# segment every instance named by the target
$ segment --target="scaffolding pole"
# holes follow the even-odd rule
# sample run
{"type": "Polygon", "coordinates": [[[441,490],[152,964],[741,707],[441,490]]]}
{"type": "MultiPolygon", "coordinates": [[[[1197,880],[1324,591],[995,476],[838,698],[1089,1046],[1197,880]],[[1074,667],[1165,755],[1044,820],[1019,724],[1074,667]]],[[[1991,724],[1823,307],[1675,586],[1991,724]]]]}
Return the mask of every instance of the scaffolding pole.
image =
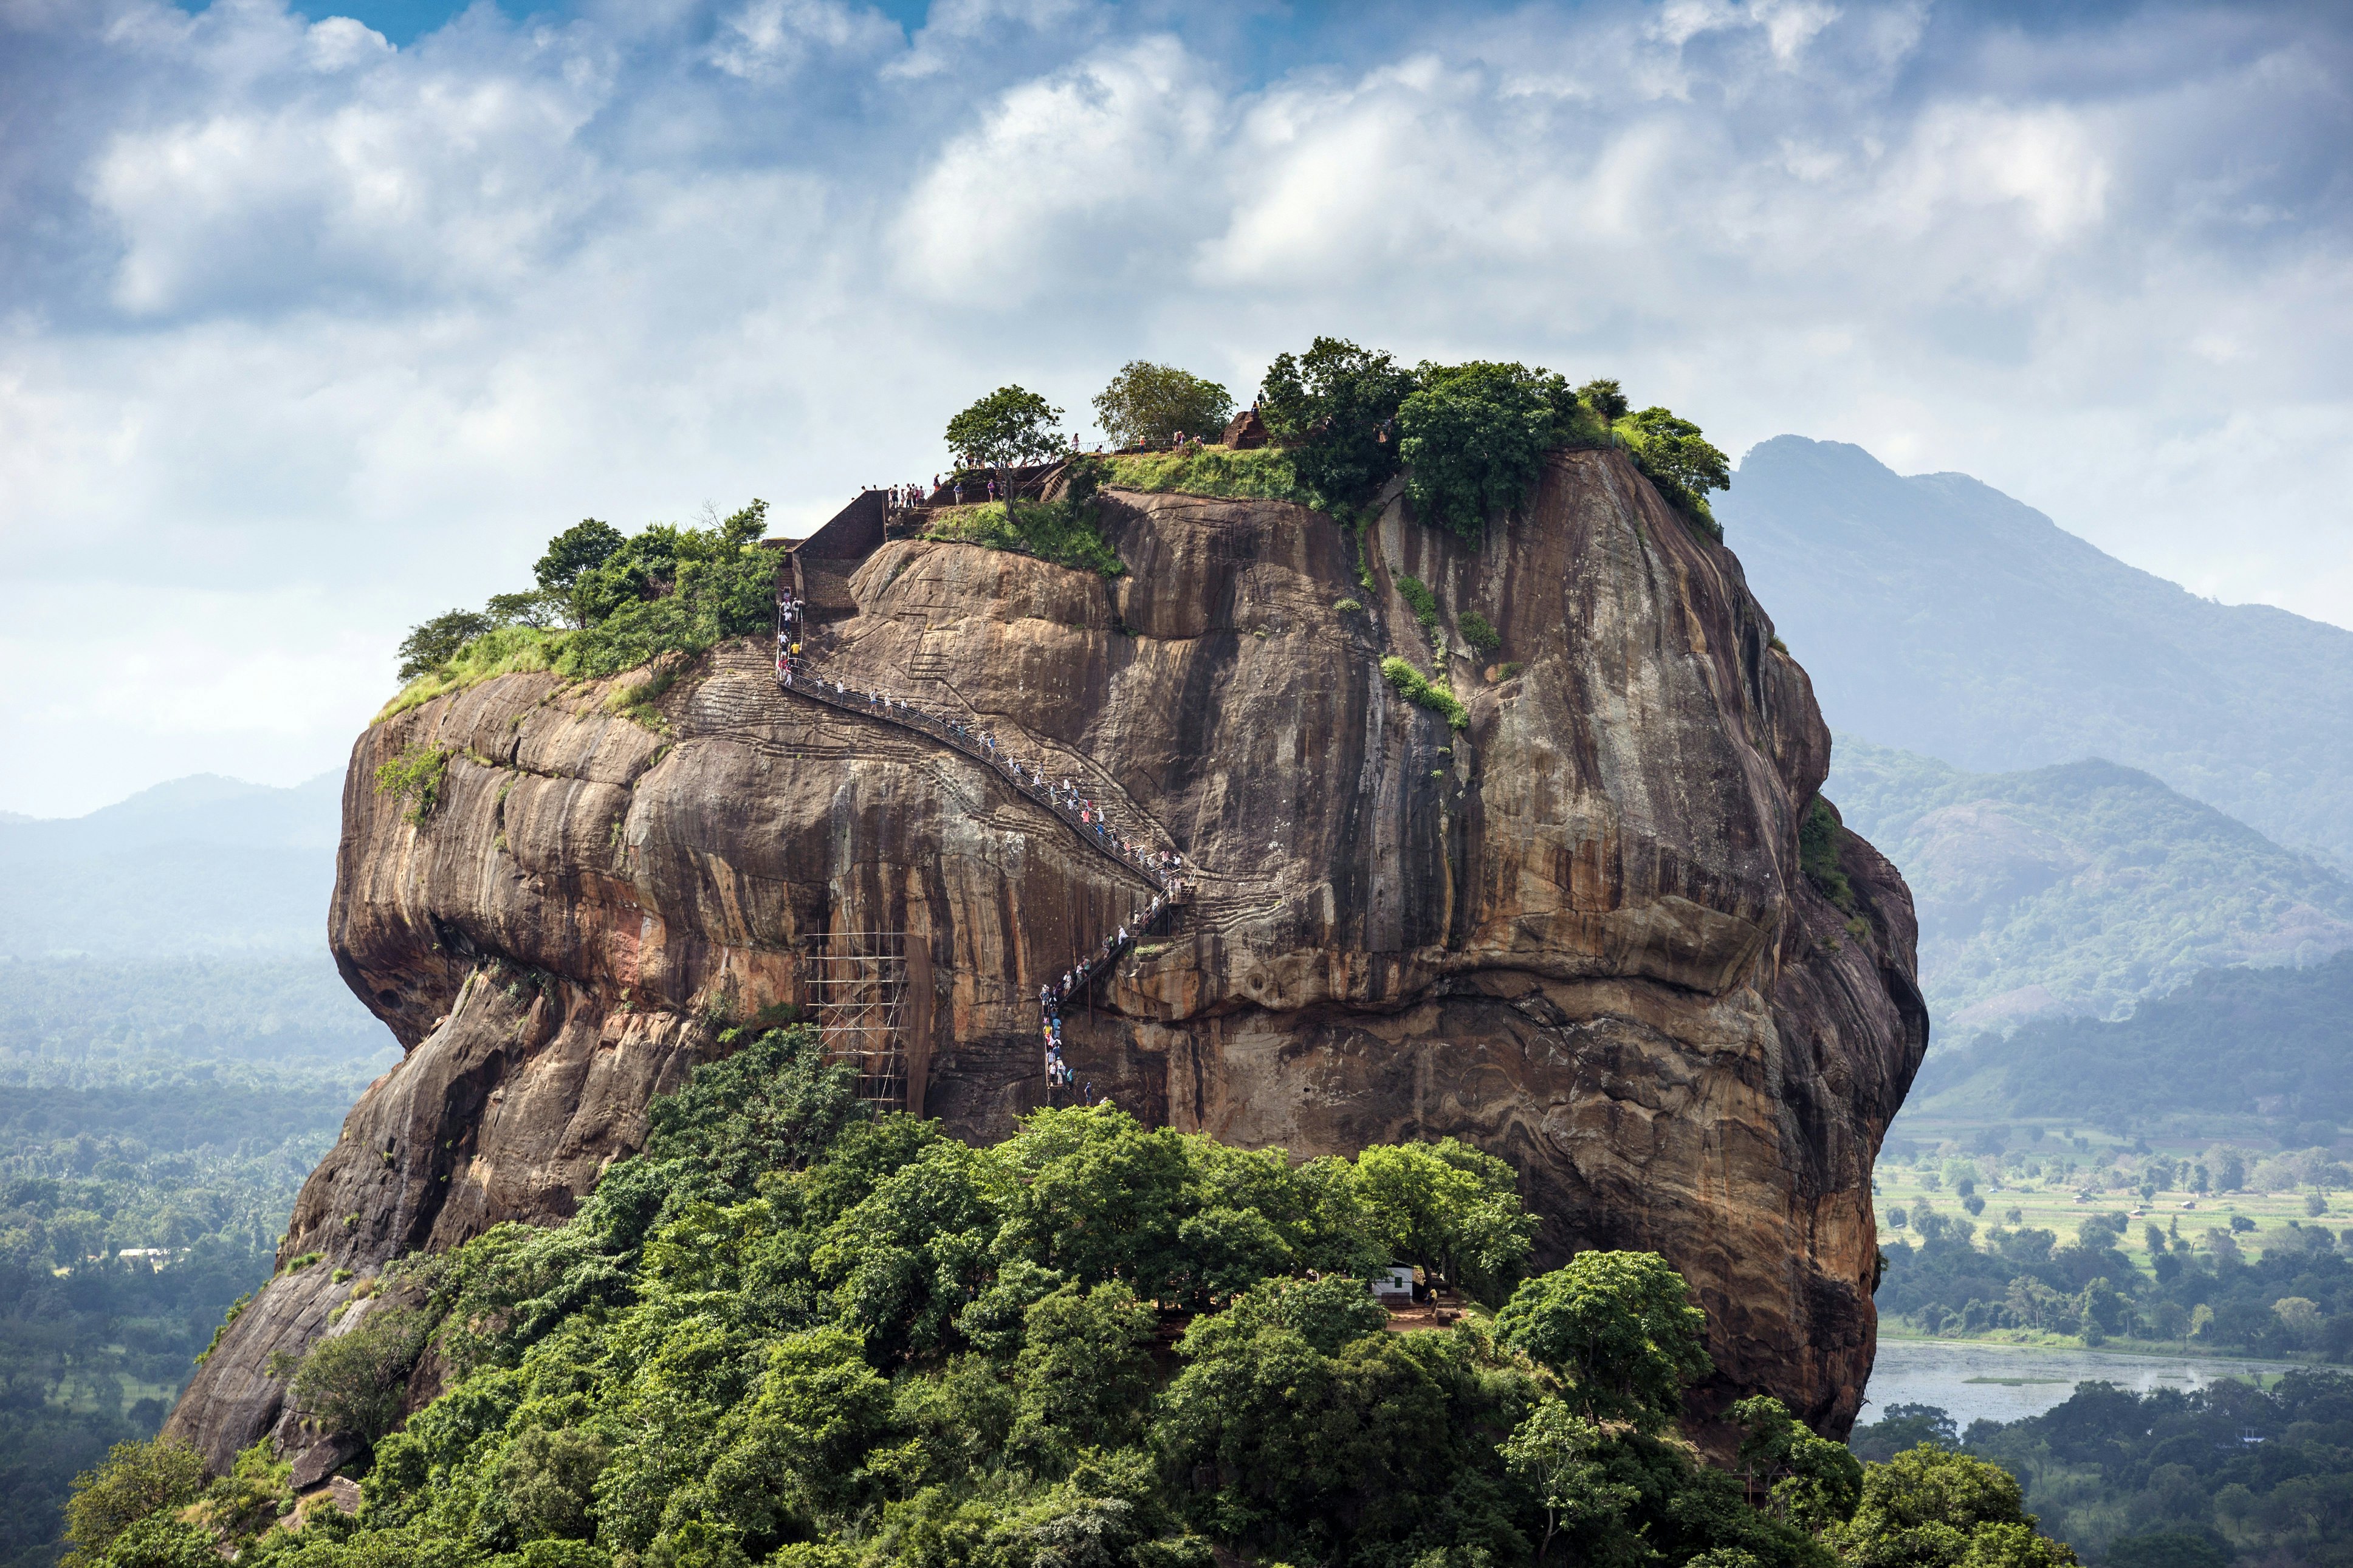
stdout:
{"type": "Polygon", "coordinates": [[[858,1075],[857,1099],[890,1110],[909,1109],[909,1074],[903,1025],[908,964],[904,932],[829,932],[821,947],[800,955],[800,993],[818,1024],[827,1059],[851,1064],[858,1075]]]}

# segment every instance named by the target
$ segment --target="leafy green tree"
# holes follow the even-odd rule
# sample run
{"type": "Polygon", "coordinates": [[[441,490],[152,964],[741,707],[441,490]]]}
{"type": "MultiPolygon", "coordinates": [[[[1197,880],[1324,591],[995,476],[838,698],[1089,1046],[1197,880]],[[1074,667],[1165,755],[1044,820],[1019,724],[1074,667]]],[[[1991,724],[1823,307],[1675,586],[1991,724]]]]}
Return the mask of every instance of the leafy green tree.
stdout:
{"type": "Polygon", "coordinates": [[[494,626],[520,626],[541,630],[555,627],[570,616],[570,605],[563,595],[543,590],[492,595],[486,605],[487,616],[494,626]]]}
{"type": "Polygon", "coordinates": [[[951,418],[944,430],[945,444],[967,466],[991,468],[1018,466],[1050,460],[1066,451],[1070,443],[1058,427],[1062,413],[1039,395],[1009,384],[981,398],[951,418]]]}
{"type": "Polygon", "coordinates": [[[863,1332],[871,1353],[885,1361],[936,1355],[953,1347],[955,1321],[979,1292],[997,1215],[983,1194],[983,1155],[961,1142],[943,1138],[930,1143],[920,1155],[880,1181],[869,1195],[828,1227],[810,1261],[818,1283],[831,1287],[844,1321],[863,1332]]]}
{"type": "Polygon", "coordinates": [[[1825,1538],[1845,1563],[1862,1568],[2062,1568],[2078,1562],[2072,1549],[2035,1533],[2035,1519],[2024,1511],[2020,1484],[2004,1469],[1977,1458],[1924,1445],[1865,1469],[1858,1505],[1849,1521],[1830,1527],[1825,1538]]]}
{"type": "MultiPolygon", "coordinates": [[[[627,538],[610,523],[587,518],[554,537],[533,569],[539,590],[568,604],[580,580],[597,569],[623,549],[627,538]]],[[[586,624],[576,605],[572,610],[575,626],[586,624]]]]}
{"type": "Polygon", "coordinates": [[[493,628],[493,617],[477,611],[452,609],[413,627],[398,646],[398,677],[403,682],[443,668],[468,643],[493,628]]]}
{"type": "Polygon", "coordinates": [[[1356,1163],[1353,1184],[1371,1231],[1391,1250],[1392,1258],[1419,1265],[1485,1300],[1500,1300],[1532,1251],[1536,1223],[1519,1205],[1515,1173],[1503,1161],[1449,1137],[1436,1141],[1366,1149],[1356,1163]]]}
{"type": "Polygon", "coordinates": [[[1182,1246],[1181,1227],[1192,1171],[1184,1136],[1166,1129],[1145,1131],[1124,1113],[1103,1108],[1036,1111],[994,1152],[1003,1221],[993,1246],[1000,1259],[1023,1258],[1090,1286],[1115,1279],[1127,1281],[1144,1300],[1169,1299],[1187,1292],[1194,1271],[1182,1246]]]}
{"type": "Polygon", "coordinates": [[[399,1419],[409,1373],[422,1351],[431,1324],[424,1313],[413,1308],[374,1304],[356,1326],[322,1339],[302,1357],[290,1388],[295,1406],[327,1433],[352,1436],[370,1445],[384,1436],[399,1419]]]}
{"type": "Polygon", "coordinates": [[[1413,1538],[1423,1525],[1417,1551],[1477,1544],[1501,1557],[1524,1556],[1528,1549],[1514,1525],[1473,1500],[1499,1478],[1494,1441],[1528,1400],[1526,1384],[1482,1362],[1479,1341],[1472,1335],[1357,1332],[1326,1352],[1277,1315],[1278,1295],[1254,1293],[1227,1313],[1196,1320],[1178,1349],[1187,1363],[1163,1397],[1155,1426],[1155,1445],[1198,1479],[1190,1503],[1194,1519],[1212,1535],[1259,1545],[1283,1558],[1343,1559],[1349,1541],[1413,1538]]]}
{"type": "Polygon", "coordinates": [[[1555,1535],[1566,1531],[1573,1536],[1620,1533],[1625,1517],[1641,1495],[1635,1487],[1610,1479],[1603,1457],[1609,1443],[1598,1424],[1557,1399],[1548,1398],[1538,1405],[1500,1447],[1508,1470],[1535,1490],[1545,1510],[1545,1531],[1535,1556],[1539,1565],[1547,1558],[1555,1535]]]}
{"type": "Polygon", "coordinates": [[[1689,512],[1713,521],[1705,498],[1709,491],[1728,489],[1731,479],[1727,456],[1704,439],[1700,426],[1657,405],[1630,416],[1627,421],[1638,434],[1632,455],[1638,467],[1658,486],[1668,500],[1689,512]]]}
{"type": "Polygon", "coordinates": [[[499,1484],[517,1524],[520,1540],[559,1539],[586,1540],[594,1534],[594,1489],[608,1458],[608,1445],[600,1436],[571,1427],[528,1427],[510,1446],[498,1469],[499,1484]]]}
{"type": "Polygon", "coordinates": [[[1105,388],[1092,400],[1099,425],[1115,447],[1166,446],[1180,434],[1207,438],[1220,434],[1232,411],[1232,399],[1223,386],[1176,367],[1137,360],[1124,365],[1105,388]]]}
{"type": "Polygon", "coordinates": [[[1745,1432],[1737,1457],[1750,1481],[1763,1483],[1773,1510],[1781,1517],[1811,1532],[1851,1519],[1859,1500],[1863,1470],[1862,1463],[1846,1446],[1821,1438],[1799,1422],[1777,1398],[1759,1394],[1734,1403],[1730,1413],[1745,1432]]]}
{"type": "Polygon", "coordinates": [[[1612,423],[1628,414],[1630,405],[1617,380],[1598,378],[1588,382],[1578,389],[1578,397],[1606,423],[1612,423]]]}
{"type": "Polygon", "coordinates": [[[1448,367],[1426,363],[1418,369],[1418,387],[1398,406],[1398,454],[1408,469],[1408,491],[1421,517],[1466,539],[1482,538],[1489,519],[1520,505],[1540,473],[1545,454],[1564,438],[1578,401],[1561,375],[1515,363],[1472,362],[1448,367]]]}
{"type": "Polygon", "coordinates": [[[1628,1422],[1641,1431],[1658,1431],[1675,1420],[1684,1387],[1712,1368],[1701,1342],[1705,1316],[1690,1302],[1687,1282],[1654,1253],[1594,1251],[1578,1254],[1567,1266],[1522,1284],[1495,1320],[1499,1342],[1551,1368],[1567,1381],[1569,1407],[1597,1420],[1628,1422]]]}
{"type": "Polygon", "coordinates": [[[1015,1366],[1019,1405],[1010,1446],[1030,1463],[1058,1474],[1066,1471],[1083,1447],[1119,1448],[1142,1437],[1145,1411],[1156,1385],[1152,1356],[1155,1315],[1122,1283],[1106,1283],[1087,1290],[1072,1283],[1034,1303],[1026,1313],[1025,1342],[1015,1366]]]}
{"type": "Polygon", "coordinates": [[[161,1510],[175,1509],[194,1500],[206,1486],[205,1466],[196,1450],[182,1439],[165,1436],[144,1442],[116,1443],[98,1469],[77,1476],[66,1515],[66,1538],[71,1549],[65,1561],[69,1568],[88,1568],[104,1556],[119,1536],[140,1521],[161,1510]]]}
{"type": "Polygon", "coordinates": [[[1345,340],[1318,336],[1304,354],[1282,353],[1271,364],[1260,390],[1261,415],[1274,438],[1293,449],[1294,473],[1323,507],[1348,509],[1364,503],[1396,473],[1400,460],[1394,423],[1400,405],[1414,389],[1414,374],[1398,365],[1388,353],[1364,349],[1345,340]]]}

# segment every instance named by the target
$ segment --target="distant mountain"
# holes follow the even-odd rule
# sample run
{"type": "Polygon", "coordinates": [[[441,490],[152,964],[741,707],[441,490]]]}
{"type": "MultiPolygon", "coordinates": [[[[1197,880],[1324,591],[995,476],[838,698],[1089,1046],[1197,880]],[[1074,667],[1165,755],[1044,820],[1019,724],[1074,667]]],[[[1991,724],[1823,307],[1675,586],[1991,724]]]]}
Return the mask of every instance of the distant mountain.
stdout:
{"type": "Polygon", "coordinates": [[[2170,992],[2201,969],[2241,964],[2312,964],[2353,945],[2353,882],[2308,856],[2284,848],[2246,825],[2170,789],[2147,773],[2097,759],[2002,774],[1971,773],[1936,760],[1839,737],[1825,790],[1850,826],[1881,847],[1903,870],[1920,910],[1922,981],[1944,1046],[2044,1013],[2110,1018],[2144,999],[2170,992]]]}
{"type": "Polygon", "coordinates": [[[2109,557],[2035,510],[1962,474],[1897,475],[1858,447],[1783,436],[1751,449],[1715,510],[1780,635],[1810,673],[1833,730],[1991,773],[2100,756],[2146,771],[2180,793],[2230,813],[2284,845],[2319,850],[2353,868],[2353,632],[2261,605],[2221,606],[2109,557]]]}
{"type": "Polygon", "coordinates": [[[2353,953],[2307,969],[2217,969],[2120,1022],[2053,1017],[2029,1024],[2008,1037],[1938,1057],[1924,1068],[1906,1104],[1906,1114],[2073,1117],[2112,1127],[2167,1121],[2202,1128],[2207,1135],[2264,1136],[2290,1145],[2328,1144],[2353,1117],[2353,1040],[2344,1022],[2353,1008],[2353,953]]]}
{"type": "Polygon", "coordinates": [[[0,820],[0,1082],[69,1085],[149,1057],[249,1063],[348,1063],[392,1045],[391,1037],[344,985],[327,950],[325,927],[341,819],[341,774],[331,774],[286,789],[206,774],[172,781],[79,818],[0,820]]]}
{"type": "Polygon", "coordinates": [[[284,954],[322,951],[340,822],[342,775],[328,774],[292,788],[274,788],[212,775],[195,775],[160,785],[79,818],[0,820],[0,955],[32,958],[74,953],[133,957],[141,960],[238,952],[284,954]]]}

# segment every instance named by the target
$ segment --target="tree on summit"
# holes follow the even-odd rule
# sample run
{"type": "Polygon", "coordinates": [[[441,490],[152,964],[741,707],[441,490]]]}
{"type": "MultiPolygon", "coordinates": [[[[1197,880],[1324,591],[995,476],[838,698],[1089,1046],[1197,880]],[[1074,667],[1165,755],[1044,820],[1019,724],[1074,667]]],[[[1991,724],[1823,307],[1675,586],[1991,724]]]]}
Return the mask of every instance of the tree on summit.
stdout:
{"type": "Polygon", "coordinates": [[[1124,365],[1104,390],[1092,400],[1101,427],[1115,447],[1166,445],[1177,436],[1207,437],[1220,433],[1232,411],[1232,399],[1224,386],[1178,368],[1137,360],[1124,365]]]}
{"type": "Polygon", "coordinates": [[[985,468],[1013,467],[1047,461],[1065,452],[1069,442],[1058,426],[1063,412],[1050,405],[1043,396],[1010,384],[982,397],[950,419],[944,433],[947,446],[967,465],[985,468]]]}

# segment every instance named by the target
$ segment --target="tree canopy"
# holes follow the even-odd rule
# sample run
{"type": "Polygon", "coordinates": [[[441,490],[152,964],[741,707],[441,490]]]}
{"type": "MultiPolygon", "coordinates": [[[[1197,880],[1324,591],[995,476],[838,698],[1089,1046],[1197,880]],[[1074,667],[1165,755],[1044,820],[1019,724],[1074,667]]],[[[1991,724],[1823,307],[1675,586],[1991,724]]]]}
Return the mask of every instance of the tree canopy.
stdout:
{"type": "Polygon", "coordinates": [[[1208,438],[1219,433],[1231,416],[1233,402],[1225,387],[1176,367],[1137,360],[1127,363],[1092,400],[1099,426],[1115,447],[1164,446],[1181,434],[1208,438]]]}
{"type": "Polygon", "coordinates": [[[1048,461],[1068,450],[1070,442],[1058,426],[1063,412],[1050,405],[1043,396],[1009,384],[976,400],[948,421],[944,439],[961,463],[972,467],[1014,467],[1048,461]]]}
{"type": "MultiPolygon", "coordinates": [[[[1516,1206],[1504,1172],[1459,1143],[1398,1159],[1291,1161],[1139,1123],[1109,1107],[1034,1112],[998,1145],[968,1147],[930,1124],[859,1106],[852,1076],[803,1027],[745,1037],[653,1108],[645,1152],[614,1166],[568,1225],[500,1226],[449,1254],[420,1257],[354,1288],[392,1294],[430,1323],[443,1393],[374,1446],[358,1518],[314,1509],[299,1533],[275,1527],[287,1472],[263,1445],[207,1485],[168,1444],[125,1448],[82,1484],[90,1568],[200,1568],[230,1552],[242,1568],[1206,1568],[1219,1555],[1352,1568],[1613,1563],[1831,1568],[1824,1542],[1857,1490],[1777,1406],[1756,1414],[1752,1467],[1772,1489],[1764,1509],[1675,1437],[1596,1411],[1670,1408],[1696,1360],[1672,1348],[1687,1326],[1682,1280],[1648,1255],[1593,1254],[1524,1289],[1514,1333],[1556,1359],[1541,1366],[1473,1314],[1446,1329],[1398,1333],[1360,1272],[1417,1245],[1441,1258],[1483,1229],[1451,1211],[1516,1206]],[[1606,1363],[1603,1343],[1633,1345],[1634,1376],[1606,1363]]],[[[313,1352],[295,1379],[298,1395],[352,1362],[365,1409],[304,1404],[327,1426],[380,1421],[385,1360],[416,1353],[402,1331],[360,1354],[313,1352]]]]}
{"type": "Polygon", "coordinates": [[[1563,443],[1574,431],[1578,398],[1560,374],[1515,363],[1472,362],[1457,365],[1425,363],[1419,368],[1417,388],[1398,406],[1398,454],[1409,471],[1409,493],[1422,519],[1467,539],[1482,538],[1489,519],[1521,504],[1537,478],[1545,454],[1563,443]]]}
{"type": "Polygon", "coordinates": [[[1261,384],[1260,402],[1261,417],[1275,439],[1293,447],[1296,476],[1320,507],[1345,510],[1365,503],[1396,473],[1400,459],[1393,425],[1398,407],[1415,387],[1414,374],[1384,352],[1366,350],[1345,340],[1318,336],[1303,354],[1282,353],[1272,363],[1261,384]]]}

